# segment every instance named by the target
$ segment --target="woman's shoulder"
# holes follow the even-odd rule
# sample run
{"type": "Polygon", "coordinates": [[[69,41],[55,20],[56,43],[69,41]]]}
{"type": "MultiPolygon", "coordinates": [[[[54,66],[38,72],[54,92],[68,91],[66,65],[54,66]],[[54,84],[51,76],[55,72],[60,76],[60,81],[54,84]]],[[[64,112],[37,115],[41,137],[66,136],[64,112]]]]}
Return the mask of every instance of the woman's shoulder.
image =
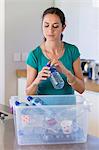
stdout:
{"type": "Polygon", "coordinates": [[[33,57],[33,56],[37,58],[42,55],[42,51],[40,45],[35,48],[30,50],[29,55],[29,56],[33,57]]]}
{"type": "Polygon", "coordinates": [[[80,55],[80,53],[78,47],[73,44],[67,43],[65,41],[65,45],[64,43],[66,52],[65,54],[72,57],[73,63],[80,55]]]}
{"type": "Polygon", "coordinates": [[[31,66],[36,69],[37,69],[37,63],[39,59],[41,54],[39,53],[41,53],[40,46],[38,46],[34,49],[31,49],[27,58],[26,63],[27,64],[31,66]]]}
{"type": "Polygon", "coordinates": [[[40,45],[35,48],[30,50],[30,53],[35,54],[39,54],[41,51],[40,45]]]}
{"type": "Polygon", "coordinates": [[[69,43],[65,42],[64,41],[64,46],[67,48],[74,49],[78,49],[78,47],[74,44],[69,43]]]}

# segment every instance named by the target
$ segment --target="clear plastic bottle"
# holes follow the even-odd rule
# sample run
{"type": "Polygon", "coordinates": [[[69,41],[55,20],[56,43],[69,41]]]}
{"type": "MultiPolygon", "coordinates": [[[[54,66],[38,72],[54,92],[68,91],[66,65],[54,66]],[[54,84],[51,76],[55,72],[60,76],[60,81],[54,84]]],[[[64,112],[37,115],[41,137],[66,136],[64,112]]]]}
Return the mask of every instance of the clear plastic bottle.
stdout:
{"type": "Polygon", "coordinates": [[[42,100],[38,97],[36,97],[28,96],[27,99],[29,103],[29,105],[33,105],[40,106],[44,104],[42,100]]]}
{"type": "Polygon", "coordinates": [[[50,80],[52,84],[55,89],[62,89],[64,86],[64,81],[59,73],[54,66],[52,67],[53,66],[50,67],[50,64],[46,65],[49,66],[50,68],[51,73],[50,80]]]}

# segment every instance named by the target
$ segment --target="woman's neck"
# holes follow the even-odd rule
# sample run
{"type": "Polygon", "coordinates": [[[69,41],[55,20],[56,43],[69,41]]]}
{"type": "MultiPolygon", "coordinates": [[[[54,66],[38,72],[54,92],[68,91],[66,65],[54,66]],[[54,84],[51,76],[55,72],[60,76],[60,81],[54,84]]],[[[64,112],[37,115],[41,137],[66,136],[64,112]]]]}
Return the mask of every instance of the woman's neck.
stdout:
{"type": "Polygon", "coordinates": [[[62,50],[63,45],[62,41],[56,42],[55,41],[53,42],[54,41],[48,42],[50,41],[45,41],[44,46],[45,44],[45,50],[49,51],[47,52],[59,53],[60,51],[61,50],[62,50]]]}
{"type": "Polygon", "coordinates": [[[64,43],[61,41],[57,42],[54,42],[50,41],[52,42],[46,41],[41,44],[41,49],[42,49],[44,54],[47,58],[51,60],[52,59],[54,58],[59,59],[62,55],[63,57],[64,51],[64,43]]]}

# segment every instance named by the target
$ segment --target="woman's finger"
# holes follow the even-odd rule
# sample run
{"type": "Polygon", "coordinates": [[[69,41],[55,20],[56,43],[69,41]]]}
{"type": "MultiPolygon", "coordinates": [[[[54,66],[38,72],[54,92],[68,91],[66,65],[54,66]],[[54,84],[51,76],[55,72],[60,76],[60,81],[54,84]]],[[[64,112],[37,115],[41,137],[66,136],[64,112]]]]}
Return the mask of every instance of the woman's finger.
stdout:
{"type": "Polygon", "coordinates": [[[44,67],[43,67],[42,71],[46,70],[50,70],[50,67],[46,66],[44,67]]]}
{"type": "Polygon", "coordinates": [[[53,59],[51,62],[51,66],[52,66],[58,63],[58,60],[57,59],[53,59]]]}

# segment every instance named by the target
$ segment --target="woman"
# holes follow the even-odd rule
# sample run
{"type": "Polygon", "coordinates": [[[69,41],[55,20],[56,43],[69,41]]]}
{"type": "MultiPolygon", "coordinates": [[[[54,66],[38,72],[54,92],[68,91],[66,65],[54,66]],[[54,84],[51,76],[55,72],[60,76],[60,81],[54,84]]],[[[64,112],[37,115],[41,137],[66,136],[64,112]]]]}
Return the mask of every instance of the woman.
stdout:
{"type": "Polygon", "coordinates": [[[27,77],[26,94],[29,95],[36,95],[34,94],[43,95],[61,95],[74,94],[74,90],[75,90],[80,93],[83,93],[85,89],[82,71],[80,65],[80,54],[78,48],[74,45],[62,41],[62,37],[63,37],[62,33],[64,30],[66,26],[64,13],[59,9],[54,7],[52,7],[45,10],[42,17],[42,31],[43,29],[44,40],[35,50],[31,51],[29,55],[26,64],[27,62],[27,77]],[[46,64],[51,61],[51,65],[54,65],[61,75],[64,80],[65,84],[63,88],[61,89],[54,89],[50,81],[50,69],[46,64]]]}

